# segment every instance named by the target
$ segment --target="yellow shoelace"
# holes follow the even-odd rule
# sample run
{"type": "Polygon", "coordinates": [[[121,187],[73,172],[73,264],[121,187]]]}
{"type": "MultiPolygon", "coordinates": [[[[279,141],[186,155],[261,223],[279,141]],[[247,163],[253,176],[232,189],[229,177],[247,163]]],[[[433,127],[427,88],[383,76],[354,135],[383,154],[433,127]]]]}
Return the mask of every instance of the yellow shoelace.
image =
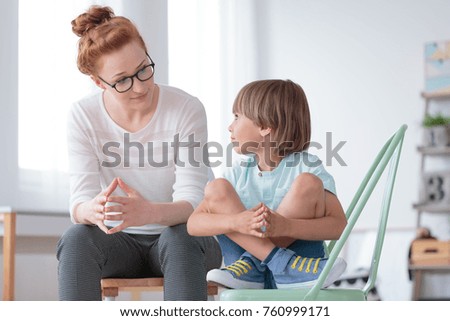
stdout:
{"type": "Polygon", "coordinates": [[[238,277],[244,274],[248,273],[248,271],[252,269],[251,265],[246,262],[242,260],[237,260],[237,261],[230,265],[224,268],[236,274],[238,277]]]}
{"type": "Polygon", "coordinates": [[[311,265],[312,267],[314,261],[316,261],[313,267],[312,271],[315,275],[318,271],[319,263],[321,259],[322,258],[305,258],[307,257],[302,258],[301,256],[297,256],[293,263],[292,262],[291,268],[294,269],[296,268],[298,262],[301,260],[300,264],[298,268],[298,271],[302,272],[305,265],[306,263],[306,267],[305,272],[307,273],[311,272],[311,265]]]}

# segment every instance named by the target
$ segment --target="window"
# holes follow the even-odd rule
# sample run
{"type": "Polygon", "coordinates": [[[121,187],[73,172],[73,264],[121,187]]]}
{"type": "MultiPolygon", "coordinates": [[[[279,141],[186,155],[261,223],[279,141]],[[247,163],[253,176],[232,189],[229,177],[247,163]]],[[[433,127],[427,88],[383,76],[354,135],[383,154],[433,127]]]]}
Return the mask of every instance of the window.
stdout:
{"type": "Polygon", "coordinates": [[[91,1],[21,0],[19,4],[19,168],[31,170],[67,172],[66,135],[65,137],[66,114],[72,103],[90,91],[92,87],[90,79],[78,71],[76,64],[76,43],[78,39],[72,32],[70,22],[75,16],[89,5],[91,1]]]}
{"type": "Polygon", "coordinates": [[[78,37],[72,33],[70,22],[94,2],[89,0],[68,1],[46,0],[35,1],[31,0],[20,0],[18,10],[18,110],[18,166],[17,177],[10,178],[17,180],[17,191],[10,191],[15,194],[19,209],[27,209],[35,211],[67,211],[69,190],[67,173],[68,165],[66,139],[66,115],[73,102],[85,95],[95,88],[89,78],[79,72],[76,65],[77,45],[78,37]]]}
{"type": "Polygon", "coordinates": [[[208,119],[209,142],[216,142],[222,145],[222,157],[212,157],[218,151],[213,148],[209,149],[211,163],[221,161],[221,167],[214,167],[213,170],[216,175],[220,174],[230,157],[225,154],[229,143],[229,135],[227,128],[232,119],[231,109],[235,96],[241,87],[257,78],[258,52],[257,48],[255,2],[251,1],[230,0],[226,1],[214,0],[168,0],[169,77],[170,84],[180,88],[199,98],[205,106],[208,119]]]}
{"type": "MultiPolygon", "coordinates": [[[[168,7],[169,83],[199,98],[205,107],[208,120],[208,142],[222,142],[224,133],[223,119],[221,99],[222,95],[221,86],[221,65],[219,0],[198,0],[194,1],[176,0],[168,0],[168,7]]],[[[217,161],[211,158],[211,162],[217,161]]],[[[216,171],[217,167],[212,169],[216,171]]]]}

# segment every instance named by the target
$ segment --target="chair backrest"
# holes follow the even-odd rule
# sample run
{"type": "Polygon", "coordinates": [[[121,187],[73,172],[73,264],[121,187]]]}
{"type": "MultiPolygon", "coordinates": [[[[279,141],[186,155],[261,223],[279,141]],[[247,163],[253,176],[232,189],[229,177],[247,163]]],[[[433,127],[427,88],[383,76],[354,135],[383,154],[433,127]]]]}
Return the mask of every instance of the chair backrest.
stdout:
{"type": "Polygon", "coordinates": [[[384,240],[394,184],[405,133],[407,126],[403,124],[399,129],[386,143],[378,154],[368,172],[364,178],[346,212],[347,224],[339,240],[330,242],[328,246],[329,258],[316,284],[313,286],[305,297],[305,300],[314,300],[317,296],[332,266],[340,253],[360,215],[379,180],[389,163],[390,167],[383,196],[376,240],[373,252],[368,281],[363,289],[366,296],[374,286],[377,275],[378,267],[384,240]]]}

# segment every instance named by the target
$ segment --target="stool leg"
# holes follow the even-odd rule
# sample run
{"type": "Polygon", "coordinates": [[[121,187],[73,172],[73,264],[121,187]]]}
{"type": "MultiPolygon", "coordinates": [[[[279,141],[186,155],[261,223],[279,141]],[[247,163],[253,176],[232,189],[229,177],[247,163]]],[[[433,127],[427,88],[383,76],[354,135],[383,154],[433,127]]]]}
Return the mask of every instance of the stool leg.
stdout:
{"type": "Polygon", "coordinates": [[[141,299],[141,291],[139,290],[134,289],[130,291],[131,293],[131,300],[134,301],[140,301],[141,299]]]}
{"type": "Polygon", "coordinates": [[[415,301],[419,300],[420,298],[421,289],[422,283],[423,271],[419,270],[415,270],[417,271],[414,271],[414,280],[413,295],[412,300],[415,301]]]}
{"type": "Polygon", "coordinates": [[[215,301],[215,297],[218,293],[218,287],[216,285],[212,284],[208,284],[207,287],[207,295],[208,293],[207,300],[210,301],[215,301]]]}
{"type": "Polygon", "coordinates": [[[112,288],[103,288],[103,293],[104,301],[115,301],[115,300],[118,295],[119,290],[118,287],[114,287],[112,288]]]}

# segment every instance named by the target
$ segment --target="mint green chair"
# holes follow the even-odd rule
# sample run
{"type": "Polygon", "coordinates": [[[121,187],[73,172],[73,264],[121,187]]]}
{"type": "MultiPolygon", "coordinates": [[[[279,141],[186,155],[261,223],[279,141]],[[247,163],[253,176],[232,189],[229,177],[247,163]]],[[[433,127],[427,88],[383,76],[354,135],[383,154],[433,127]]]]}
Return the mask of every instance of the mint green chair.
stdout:
{"type": "Polygon", "coordinates": [[[316,283],[312,288],[292,289],[236,290],[223,290],[220,296],[220,300],[227,301],[291,301],[308,300],[331,301],[362,301],[367,300],[368,293],[374,287],[384,239],[395,179],[405,133],[407,126],[403,124],[399,129],[386,143],[381,150],[364,178],[346,212],[348,223],[339,240],[330,242],[328,246],[329,255],[329,259],[316,283]],[[389,162],[390,167],[383,197],[376,241],[375,243],[368,280],[363,289],[350,289],[332,288],[322,289],[325,280],[331,268],[342,249],[374,189],[386,168],[389,162]]]}

